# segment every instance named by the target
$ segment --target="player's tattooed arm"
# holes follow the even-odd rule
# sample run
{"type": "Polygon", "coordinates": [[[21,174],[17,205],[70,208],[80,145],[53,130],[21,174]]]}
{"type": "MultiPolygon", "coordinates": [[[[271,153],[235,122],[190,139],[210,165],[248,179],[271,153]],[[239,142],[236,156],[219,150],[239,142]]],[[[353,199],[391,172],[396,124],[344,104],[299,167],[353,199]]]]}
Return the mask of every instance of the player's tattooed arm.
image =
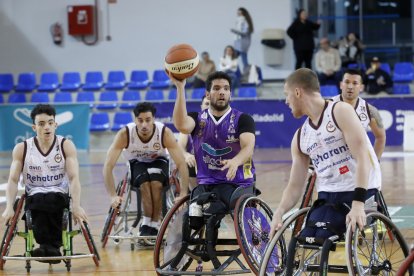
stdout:
{"type": "Polygon", "coordinates": [[[378,109],[371,105],[369,105],[369,110],[371,118],[371,119],[375,119],[376,123],[379,128],[384,128],[383,122],[378,110],[378,109]]]}

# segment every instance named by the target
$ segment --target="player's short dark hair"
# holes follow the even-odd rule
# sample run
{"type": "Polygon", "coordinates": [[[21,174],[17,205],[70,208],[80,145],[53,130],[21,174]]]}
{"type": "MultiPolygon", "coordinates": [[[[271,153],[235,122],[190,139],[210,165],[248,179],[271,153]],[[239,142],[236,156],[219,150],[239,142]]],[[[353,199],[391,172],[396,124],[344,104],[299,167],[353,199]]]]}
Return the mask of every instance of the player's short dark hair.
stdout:
{"type": "Polygon", "coordinates": [[[345,70],[345,71],[343,75],[347,74],[352,75],[359,75],[361,79],[361,82],[363,82],[363,75],[361,71],[357,69],[349,69],[345,70]]]}
{"type": "Polygon", "coordinates": [[[230,86],[230,91],[232,90],[231,83],[232,81],[230,76],[226,73],[222,71],[217,71],[209,75],[206,81],[206,89],[209,93],[211,91],[212,83],[215,80],[219,79],[223,79],[227,80],[230,86]]]}
{"type": "Polygon", "coordinates": [[[318,79],[318,78],[315,72],[307,68],[300,68],[290,74],[286,80],[286,83],[289,87],[293,85],[301,88],[305,91],[309,92],[313,92],[320,91],[320,85],[318,79]]]}
{"type": "Polygon", "coordinates": [[[138,117],[140,113],[151,112],[154,117],[156,113],[156,109],[155,107],[152,103],[148,102],[142,102],[137,104],[133,111],[136,118],[137,117],[138,117]]]}
{"type": "Polygon", "coordinates": [[[32,110],[30,115],[33,122],[34,124],[35,122],[35,117],[40,114],[46,114],[55,118],[56,114],[56,110],[55,109],[52,105],[48,104],[37,104],[32,110]]]}

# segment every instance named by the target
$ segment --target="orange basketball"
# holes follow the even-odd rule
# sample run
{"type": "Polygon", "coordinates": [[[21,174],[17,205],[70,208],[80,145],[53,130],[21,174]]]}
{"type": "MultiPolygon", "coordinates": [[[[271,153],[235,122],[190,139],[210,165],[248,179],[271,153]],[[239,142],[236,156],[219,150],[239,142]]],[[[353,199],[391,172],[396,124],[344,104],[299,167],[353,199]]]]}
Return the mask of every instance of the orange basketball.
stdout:
{"type": "Polygon", "coordinates": [[[198,69],[199,65],[199,57],[197,53],[194,48],[190,45],[186,44],[179,44],[175,45],[169,49],[165,58],[165,66],[166,70],[170,72],[177,79],[182,80],[186,78],[190,77],[196,73],[198,69]]]}

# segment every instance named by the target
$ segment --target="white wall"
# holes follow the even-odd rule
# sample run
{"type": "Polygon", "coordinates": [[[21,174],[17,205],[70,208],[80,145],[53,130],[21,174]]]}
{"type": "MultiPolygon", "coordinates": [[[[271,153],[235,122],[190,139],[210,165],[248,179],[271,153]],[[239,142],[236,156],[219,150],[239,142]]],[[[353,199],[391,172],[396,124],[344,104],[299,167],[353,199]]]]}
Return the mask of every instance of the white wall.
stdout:
{"type": "Polygon", "coordinates": [[[15,74],[26,71],[33,71],[39,74],[46,71],[56,71],[61,74],[66,71],[76,70],[82,72],[94,70],[101,70],[105,73],[111,70],[121,69],[128,73],[135,69],[145,69],[152,70],[162,68],[164,56],[170,46],[177,43],[190,43],[200,52],[206,50],[217,63],[226,45],[232,44],[233,36],[230,30],[234,24],[237,8],[244,5],[251,13],[255,27],[252,44],[249,54],[249,61],[262,67],[265,78],[278,78],[286,76],[293,68],[293,57],[291,40],[287,38],[288,43],[284,51],[284,64],[273,68],[264,65],[261,32],[265,28],[279,28],[286,29],[292,20],[290,0],[175,0],[171,1],[151,0],[118,0],[116,4],[109,4],[109,23],[107,13],[107,3],[103,0],[99,0],[100,41],[94,46],[84,45],[80,40],[67,34],[67,22],[66,5],[89,5],[95,2],[91,0],[76,1],[48,0],[0,0],[0,72],[11,72],[15,74]],[[65,34],[63,46],[54,46],[50,32],[50,25],[59,21],[63,26],[65,34]],[[105,38],[108,33],[108,23],[112,40],[106,42],[105,38]]]}

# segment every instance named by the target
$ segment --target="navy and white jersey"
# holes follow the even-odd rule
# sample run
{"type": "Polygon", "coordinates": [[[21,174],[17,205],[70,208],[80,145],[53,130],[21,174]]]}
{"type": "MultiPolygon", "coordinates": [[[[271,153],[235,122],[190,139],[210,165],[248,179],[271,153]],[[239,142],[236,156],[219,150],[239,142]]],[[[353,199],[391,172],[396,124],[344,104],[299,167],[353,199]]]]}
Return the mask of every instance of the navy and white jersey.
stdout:
{"type": "Polygon", "coordinates": [[[22,181],[25,186],[26,192],[28,196],[31,196],[38,193],[43,193],[58,192],[66,194],[69,193],[69,181],[65,167],[65,154],[63,149],[64,137],[57,135],[54,139],[52,146],[47,153],[43,153],[40,149],[39,143],[36,137],[28,138],[24,143],[24,147],[22,176],[22,181]]]}
{"type": "MultiPolygon", "coordinates": [[[[353,191],[355,187],[356,181],[355,177],[356,173],[356,161],[352,156],[344,137],[335,120],[333,113],[334,106],[338,104],[331,101],[326,101],[324,110],[320,118],[317,126],[315,126],[308,117],[298,132],[298,142],[299,150],[310,157],[315,169],[317,175],[316,182],[318,192],[334,192],[353,191]]],[[[368,189],[376,188],[381,189],[381,174],[379,164],[372,146],[366,134],[368,150],[365,154],[369,155],[371,167],[369,176],[368,189]]]]}
{"type": "MultiPolygon", "coordinates": [[[[365,130],[368,130],[371,119],[368,103],[363,99],[359,96],[358,99],[354,109],[358,116],[361,122],[361,123],[365,130]]],[[[334,102],[344,101],[342,95],[338,95],[330,99],[334,102]]]]}
{"type": "Polygon", "coordinates": [[[147,142],[143,142],[138,135],[138,130],[135,123],[132,122],[126,125],[128,140],[127,147],[123,151],[123,155],[126,160],[137,160],[140,162],[150,163],[160,157],[167,158],[166,150],[163,144],[163,138],[165,127],[163,123],[158,122],[154,122],[154,131],[152,137],[147,142]]]}

